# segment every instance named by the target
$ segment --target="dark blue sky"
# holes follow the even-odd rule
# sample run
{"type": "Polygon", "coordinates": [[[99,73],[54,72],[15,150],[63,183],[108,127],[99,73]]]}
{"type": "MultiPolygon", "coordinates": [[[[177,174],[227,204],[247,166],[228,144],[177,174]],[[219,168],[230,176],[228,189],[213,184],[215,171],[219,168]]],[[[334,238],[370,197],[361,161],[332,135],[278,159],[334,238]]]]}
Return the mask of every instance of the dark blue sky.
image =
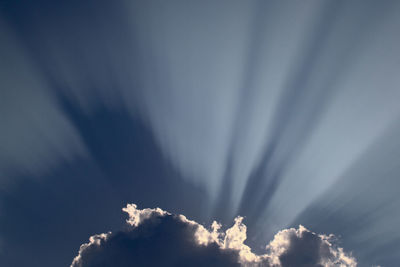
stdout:
{"type": "Polygon", "coordinates": [[[120,210],[128,203],[136,203],[140,207],[159,207],[208,225],[214,219],[228,226],[237,215],[245,216],[249,243],[257,253],[280,230],[301,224],[316,233],[333,234],[339,237],[341,247],[352,252],[362,266],[395,266],[399,262],[400,234],[397,228],[400,223],[400,141],[399,137],[400,121],[400,31],[400,2],[393,0],[373,1],[349,0],[330,1],[308,0],[303,2],[277,1],[94,1],[0,0],[0,266],[65,266],[71,263],[79,248],[91,235],[124,228],[124,217],[120,210]]]}

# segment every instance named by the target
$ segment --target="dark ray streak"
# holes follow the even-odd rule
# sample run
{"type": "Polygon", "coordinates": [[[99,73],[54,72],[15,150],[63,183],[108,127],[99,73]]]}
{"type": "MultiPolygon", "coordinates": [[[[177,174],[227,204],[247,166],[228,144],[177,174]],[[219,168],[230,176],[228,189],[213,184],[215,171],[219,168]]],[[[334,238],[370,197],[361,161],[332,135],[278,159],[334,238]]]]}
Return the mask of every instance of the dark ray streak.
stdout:
{"type": "MultiPolygon", "coordinates": [[[[255,206],[257,211],[263,210],[269,202],[279,183],[280,178],[285,169],[293,160],[305,146],[312,133],[322,116],[321,115],[328,105],[333,95],[339,93],[339,88],[335,86],[336,80],[349,68],[357,54],[356,49],[366,35],[364,34],[373,27],[379,20],[380,15],[372,14],[380,12],[383,14],[382,10],[378,10],[368,3],[365,3],[365,11],[356,29],[353,31],[357,32],[351,36],[351,38],[346,40],[346,45],[339,57],[335,59],[335,63],[327,79],[315,94],[317,95],[312,100],[313,105],[310,105],[310,109],[306,111],[304,127],[297,133],[296,140],[301,140],[293,146],[293,150],[289,153],[286,153],[285,158],[279,162],[271,179],[271,184],[268,191],[263,193],[260,201],[255,206]]],[[[391,5],[383,6],[383,10],[387,10],[391,5]]],[[[322,42],[327,41],[328,40],[322,38],[322,42]]],[[[320,52],[322,55],[322,50],[320,52]]]]}
{"type": "MultiPolygon", "coordinates": [[[[316,22],[317,28],[311,32],[315,33],[310,40],[309,44],[306,44],[306,50],[302,59],[292,77],[289,78],[278,104],[272,121],[271,132],[271,136],[267,142],[261,159],[250,176],[246,185],[239,209],[240,214],[248,214],[251,219],[260,211],[260,207],[265,207],[276,188],[279,181],[282,166],[275,170],[275,166],[271,166],[271,159],[275,156],[277,148],[285,141],[282,137],[291,126],[297,116],[305,116],[297,112],[302,112],[302,107],[309,93],[313,93],[308,86],[318,60],[324,48],[324,44],[327,40],[333,24],[343,2],[341,1],[331,1],[325,5],[318,21],[316,22]]],[[[332,90],[320,91],[321,96],[315,103],[312,117],[308,118],[306,125],[301,128],[297,135],[296,139],[297,143],[290,153],[287,153],[286,158],[283,165],[287,165],[296,152],[300,145],[304,145],[305,138],[311,131],[316,118],[320,115],[321,111],[324,107],[323,103],[328,100],[332,90]]]]}
{"type": "MultiPolygon", "coordinates": [[[[45,0],[39,0],[34,2],[27,0],[21,0],[5,4],[4,10],[5,18],[10,26],[15,32],[30,59],[37,67],[44,80],[50,79],[60,84],[67,79],[69,75],[79,80],[78,84],[74,84],[75,88],[68,88],[72,93],[89,95],[101,91],[95,86],[105,86],[101,82],[105,75],[112,81],[110,85],[114,85],[125,82],[130,78],[129,82],[133,83],[136,88],[131,89],[141,88],[144,62],[140,55],[140,50],[144,48],[139,47],[135,33],[131,28],[133,23],[128,22],[129,15],[126,8],[122,2],[110,4],[106,1],[60,1],[56,3],[45,0]],[[122,80],[116,80],[116,74],[124,75],[122,80]],[[135,74],[133,78],[127,75],[128,71],[135,74]],[[104,19],[104,10],[107,10],[107,20],[104,19]],[[86,15],[90,13],[90,20],[86,15]]],[[[112,92],[118,94],[124,88],[118,88],[112,92]]],[[[67,89],[64,84],[57,89],[67,89]]],[[[134,92],[139,93],[140,89],[134,92]]]]}
{"type": "Polygon", "coordinates": [[[254,18],[251,26],[250,41],[247,51],[246,61],[243,68],[243,78],[242,83],[238,88],[238,95],[236,107],[236,113],[231,132],[231,137],[228,148],[226,164],[220,187],[216,204],[214,210],[213,218],[221,218],[222,221],[230,222],[233,216],[232,197],[233,182],[235,171],[236,150],[241,138],[242,131],[247,128],[248,121],[248,117],[251,112],[253,102],[256,95],[254,80],[259,64],[261,51],[265,44],[265,32],[266,20],[270,17],[269,11],[271,7],[271,2],[265,1],[258,1],[255,6],[254,18]]]}
{"type": "Polygon", "coordinates": [[[329,231],[334,234],[341,237],[344,249],[354,251],[354,255],[360,260],[360,266],[378,265],[383,266],[395,266],[400,260],[400,237],[398,229],[400,222],[400,202],[398,192],[400,184],[399,177],[400,163],[400,144],[398,140],[400,133],[400,119],[396,119],[370,146],[345,172],[332,186],[325,191],[300,214],[294,220],[291,225],[303,224],[305,223],[317,231],[329,231]]]}
{"type": "MultiPolygon", "coordinates": [[[[287,168],[305,146],[315,128],[321,119],[323,111],[328,106],[329,102],[333,95],[338,93],[340,88],[335,86],[338,78],[345,74],[356,58],[365,39],[374,27],[378,25],[383,14],[387,14],[396,3],[391,2],[378,8],[372,2],[365,2],[363,11],[353,24],[352,34],[345,39],[345,45],[341,48],[335,47],[338,52],[327,78],[317,89],[317,91],[311,92],[316,95],[312,97],[311,105],[299,116],[303,116],[303,127],[296,132],[296,140],[293,140],[292,150],[286,153],[283,158],[274,167],[271,172],[268,168],[268,164],[265,164],[265,168],[254,176],[260,175],[260,177],[271,177],[265,186],[268,190],[260,193],[260,197],[258,201],[254,201],[253,205],[247,205],[254,208],[253,214],[251,218],[259,221],[263,219],[260,215],[265,209],[279,185],[281,176],[287,168]]],[[[357,3],[346,3],[346,8],[354,8],[357,3]]],[[[326,43],[328,39],[321,36],[321,40],[326,43]]],[[[282,144],[286,141],[282,137],[279,142],[282,144]]],[[[310,71],[310,79],[313,79],[312,71],[310,71]]],[[[320,54],[328,52],[321,49],[320,54]]],[[[284,131],[295,132],[287,129],[284,131]]]]}
{"type": "Polygon", "coordinates": [[[89,159],[76,158],[68,162],[61,162],[55,167],[46,171],[41,177],[31,173],[17,172],[13,178],[18,182],[15,187],[0,196],[0,200],[3,216],[0,217],[0,234],[6,246],[0,252],[0,266],[65,266],[70,263],[73,256],[88,236],[118,228],[121,220],[120,208],[127,203],[134,202],[146,207],[159,207],[172,210],[176,213],[185,213],[197,220],[204,217],[208,199],[205,190],[188,182],[165,160],[150,131],[141,120],[133,117],[125,110],[112,110],[98,102],[97,108],[89,115],[84,113],[74,101],[62,93],[58,93],[59,102],[62,109],[76,128],[91,156],[89,159]],[[21,251],[25,252],[24,257],[20,257],[21,251]]]}

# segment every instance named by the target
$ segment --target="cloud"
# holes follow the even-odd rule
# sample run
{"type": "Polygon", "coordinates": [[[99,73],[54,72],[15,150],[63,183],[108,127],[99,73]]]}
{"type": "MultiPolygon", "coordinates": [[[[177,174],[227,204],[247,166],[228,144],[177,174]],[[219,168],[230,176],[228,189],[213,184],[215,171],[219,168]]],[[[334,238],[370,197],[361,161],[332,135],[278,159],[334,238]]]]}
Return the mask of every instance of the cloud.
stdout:
{"type": "Polygon", "coordinates": [[[336,266],[347,267],[354,267],[358,265],[355,259],[334,244],[335,239],[333,235],[320,235],[312,232],[300,225],[298,229],[292,228],[283,230],[276,234],[274,238],[266,247],[266,253],[261,255],[254,254],[250,247],[245,244],[247,227],[240,216],[235,219],[234,225],[225,231],[221,231],[222,225],[214,221],[209,229],[198,223],[188,219],[183,215],[172,214],[159,208],[151,209],[138,209],[135,204],[129,204],[122,210],[130,216],[126,221],[128,229],[114,233],[109,232],[91,236],[88,243],[81,245],[79,252],[72,262],[71,267],[110,266],[240,266],[251,267],[255,266],[276,267],[301,266],[330,267],[336,266]]]}
{"type": "Polygon", "coordinates": [[[197,241],[206,238],[207,232],[205,228],[181,215],[174,215],[158,209],[147,209],[141,210],[137,209],[136,205],[129,205],[124,209],[129,215],[129,219],[127,220],[128,230],[114,233],[106,233],[90,237],[89,243],[82,245],[78,255],[73,261],[71,266],[75,267],[102,266],[196,266],[239,266],[237,255],[233,250],[223,250],[215,243],[205,241],[208,245],[200,245],[197,241]]]}

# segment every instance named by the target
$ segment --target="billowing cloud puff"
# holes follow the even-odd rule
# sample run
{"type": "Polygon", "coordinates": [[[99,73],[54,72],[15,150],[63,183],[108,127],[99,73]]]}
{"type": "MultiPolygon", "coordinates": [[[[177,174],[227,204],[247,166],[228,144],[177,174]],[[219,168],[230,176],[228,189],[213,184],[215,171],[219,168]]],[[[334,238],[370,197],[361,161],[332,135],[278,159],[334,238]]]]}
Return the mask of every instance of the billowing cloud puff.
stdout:
{"type": "Polygon", "coordinates": [[[250,247],[245,244],[247,227],[243,222],[243,217],[237,217],[233,226],[225,231],[221,231],[221,224],[214,221],[209,229],[198,223],[188,219],[183,215],[174,215],[159,208],[153,209],[138,209],[135,204],[129,204],[122,210],[129,214],[127,230],[114,233],[104,233],[90,237],[88,243],[81,245],[79,253],[72,262],[71,267],[112,266],[244,266],[286,267],[299,266],[331,267],[335,266],[346,267],[357,267],[357,261],[341,248],[334,245],[334,236],[319,235],[308,230],[300,225],[298,229],[292,228],[283,230],[276,234],[274,238],[266,247],[266,253],[261,255],[253,253],[250,247]]]}

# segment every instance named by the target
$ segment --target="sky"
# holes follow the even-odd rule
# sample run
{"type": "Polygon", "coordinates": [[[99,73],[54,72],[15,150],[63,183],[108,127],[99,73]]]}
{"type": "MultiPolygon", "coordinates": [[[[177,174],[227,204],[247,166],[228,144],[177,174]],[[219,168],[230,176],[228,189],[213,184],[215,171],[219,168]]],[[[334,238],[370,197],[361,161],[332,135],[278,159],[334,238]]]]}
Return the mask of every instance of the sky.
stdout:
{"type": "MultiPolygon", "coordinates": [[[[254,0],[199,1],[75,0],[0,0],[0,266],[84,266],[140,266],[157,255],[171,266],[352,266],[397,266],[400,261],[400,105],[400,2],[396,0],[308,0],[302,1],[254,0]],[[138,214],[148,214],[136,225],[128,222],[138,214]],[[205,243],[199,239],[199,228],[208,237],[205,243]],[[125,207],[135,207],[135,214],[120,211],[125,207]],[[176,250],[169,248],[167,240],[176,240],[176,250]],[[215,233],[212,225],[221,225],[215,233]]],[[[147,264],[159,266],[156,261],[147,264]]]]}

